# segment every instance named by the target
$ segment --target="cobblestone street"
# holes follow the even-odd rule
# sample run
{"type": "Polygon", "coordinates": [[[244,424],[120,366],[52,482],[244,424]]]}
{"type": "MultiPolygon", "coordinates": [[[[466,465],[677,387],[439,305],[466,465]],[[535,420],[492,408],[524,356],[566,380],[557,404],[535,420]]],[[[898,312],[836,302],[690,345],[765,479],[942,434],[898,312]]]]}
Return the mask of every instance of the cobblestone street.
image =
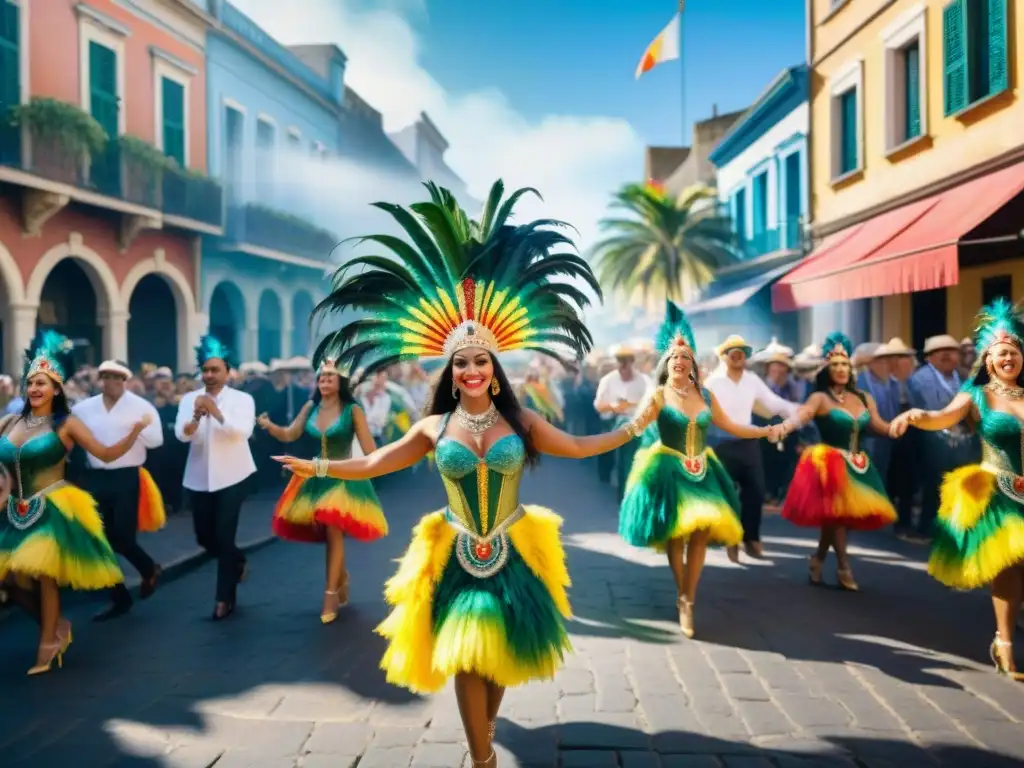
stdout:
{"type": "MultiPolygon", "coordinates": [[[[993,625],[987,594],[950,592],[929,579],[924,568],[925,548],[899,543],[887,533],[854,538],[854,566],[862,594],[808,587],[805,568],[814,532],[799,531],[775,516],[765,522],[766,562],[732,566],[721,549],[711,552],[696,606],[697,640],[687,641],[678,632],[670,574],[660,555],[628,548],[617,538],[614,492],[597,483],[592,463],[547,461],[527,482],[523,500],[548,506],[564,514],[576,620],[570,625],[576,651],[554,681],[508,691],[497,731],[499,766],[756,768],[809,766],[992,766],[1024,764],[1024,688],[994,674],[986,656],[993,625]]],[[[371,632],[385,612],[380,592],[419,514],[442,504],[437,478],[424,471],[389,479],[380,486],[392,533],[383,543],[347,547],[353,602],[336,624],[321,627],[322,549],[276,542],[251,556],[252,576],[241,588],[239,609],[232,621],[211,623],[213,569],[210,564],[181,576],[123,620],[96,626],[87,621],[96,604],[76,602],[71,609],[77,632],[64,669],[36,678],[24,677],[35,648],[34,626],[19,616],[0,625],[1,751],[4,766],[173,766],[183,768],[347,768],[456,767],[465,757],[460,723],[451,688],[435,698],[421,698],[387,685],[377,667],[384,643],[371,632]]],[[[834,581],[834,560],[825,575],[834,581]]]]}

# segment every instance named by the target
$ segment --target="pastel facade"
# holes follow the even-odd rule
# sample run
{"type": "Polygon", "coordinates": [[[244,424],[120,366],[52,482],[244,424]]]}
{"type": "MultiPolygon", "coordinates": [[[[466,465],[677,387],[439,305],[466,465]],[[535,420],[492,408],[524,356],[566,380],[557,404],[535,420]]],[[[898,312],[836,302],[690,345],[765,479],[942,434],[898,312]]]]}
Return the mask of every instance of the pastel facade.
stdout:
{"type": "Polygon", "coordinates": [[[947,332],[967,336],[977,307],[1001,294],[1017,300],[1024,294],[1023,250],[1020,221],[1024,215],[1024,104],[1019,96],[1024,70],[1019,41],[1024,40],[1024,15],[1017,0],[899,0],[884,4],[857,1],[815,0],[809,4],[811,72],[811,210],[816,251],[773,289],[774,307],[780,311],[811,309],[817,314],[843,315],[854,336],[913,339],[918,349],[926,336],[947,332]]]}
{"type": "Polygon", "coordinates": [[[16,109],[18,125],[0,127],[0,180],[6,193],[0,199],[0,273],[2,277],[2,355],[4,371],[20,372],[22,352],[38,327],[55,328],[75,339],[79,361],[95,363],[109,357],[180,367],[189,362],[193,341],[204,325],[198,294],[199,236],[222,233],[221,188],[203,176],[207,167],[205,39],[209,18],[193,4],[140,0],[127,4],[104,0],[77,3],[64,0],[4,0],[0,44],[0,110],[16,109]]]}

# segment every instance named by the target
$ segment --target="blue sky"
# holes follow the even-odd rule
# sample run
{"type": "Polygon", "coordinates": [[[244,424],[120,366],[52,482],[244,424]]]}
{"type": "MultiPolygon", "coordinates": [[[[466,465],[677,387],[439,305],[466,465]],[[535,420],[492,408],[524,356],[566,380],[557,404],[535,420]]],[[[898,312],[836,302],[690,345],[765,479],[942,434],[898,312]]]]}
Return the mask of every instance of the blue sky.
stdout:
{"type": "MultiPolygon", "coordinates": [[[[498,86],[517,110],[532,119],[551,113],[606,115],[626,119],[650,145],[676,144],[680,137],[680,63],[665,63],[636,81],[633,72],[646,45],[668,22],[677,6],[675,0],[517,0],[513,2],[471,2],[467,0],[426,0],[426,13],[411,13],[406,17],[423,37],[423,65],[450,92],[470,92],[498,86]]],[[[710,115],[713,103],[723,112],[747,107],[781,69],[803,61],[805,55],[804,0],[687,0],[684,20],[684,51],[687,123],[710,115]]]]}

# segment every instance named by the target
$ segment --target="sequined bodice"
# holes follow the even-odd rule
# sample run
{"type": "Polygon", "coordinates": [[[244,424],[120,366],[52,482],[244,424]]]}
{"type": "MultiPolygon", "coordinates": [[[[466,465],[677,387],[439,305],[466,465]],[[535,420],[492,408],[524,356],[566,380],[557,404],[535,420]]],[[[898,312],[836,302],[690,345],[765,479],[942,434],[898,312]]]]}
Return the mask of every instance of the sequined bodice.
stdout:
{"type": "Polygon", "coordinates": [[[518,490],[525,464],[525,448],[519,435],[511,434],[500,438],[490,446],[482,459],[470,447],[451,437],[440,437],[435,452],[436,463],[448,497],[448,514],[450,519],[468,532],[480,537],[486,537],[505,523],[519,510],[518,490]]]}
{"type": "Polygon", "coordinates": [[[15,496],[18,492],[17,482],[20,473],[22,498],[28,498],[44,487],[53,483],[54,468],[65,461],[67,454],[66,448],[57,433],[52,431],[32,437],[19,447],[14,445],[6,436],[0,438],[0,461],[11,479],[12,485],[11,491],[15,496]]]}
{"type": "Polygon", "coordinates": [[[1021,422],[1013,414],[989,408],[982,388],[975,388],[976,392],[971,393],[981,417],[978,430],[981,436],[983,461],[992,467],[1018,476],[1024,474],[1022,463],[1024,459],[1024,439],[1021,422]]]}
{"type": "Polygon", "coordinates": [[[314,408],[306,422],[306,432],[321,444],[321,457],[332,459],[346,459],[350,457],[354,435],[354,425],[352,413],[354,405],[348,402],[343,408],[337,420],[322,433],[316,426],[320,410],[319,405],[314,408]]]}
{"type": "Polygon", "coordinates": [[[657,418],[657,425],[662,444],[688,456],[695,456],[703,452],[706,446],[706,437],[711,421],[710,396],[707,390],[701,391],[707,406],[691,418],[677,408],[667,403],[663,405],[657,418]]]}
{"type": "Polygon", "coordinates": [[[844,409],[834,407],[824,415],[816,416],[814,420],[824,444],[853,453],[857,453],[861,450],[860,446],[861,438],[870,423],[870,412],[866,409],[856,418],[844,409]]]}

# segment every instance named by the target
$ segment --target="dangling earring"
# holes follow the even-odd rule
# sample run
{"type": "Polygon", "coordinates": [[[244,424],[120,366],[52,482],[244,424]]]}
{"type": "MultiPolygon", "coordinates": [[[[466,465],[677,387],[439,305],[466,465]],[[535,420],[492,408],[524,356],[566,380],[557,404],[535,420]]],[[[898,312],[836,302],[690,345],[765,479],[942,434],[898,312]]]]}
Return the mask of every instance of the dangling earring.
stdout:
{"type": "Polygon", "coordinates": [[[698,379],[697,375],[695,371],[691,371],[691,373],[689,377],[692,384],[695,385],[698,383],[698,379]]]}
{"type": "Polygon", "coordinates": [[[452,389],[452,394],[453,398],[458,399],[459,399],[459,390],[457,384],[453,382],[452,389]]]}
{"type": "Polygon", "coordinates": [[[500,393],[501,389],[500,384],[496,377],[492,377],[492,380],[490,385],[490,389],[492,396],[496,396],[500,393]]]}

